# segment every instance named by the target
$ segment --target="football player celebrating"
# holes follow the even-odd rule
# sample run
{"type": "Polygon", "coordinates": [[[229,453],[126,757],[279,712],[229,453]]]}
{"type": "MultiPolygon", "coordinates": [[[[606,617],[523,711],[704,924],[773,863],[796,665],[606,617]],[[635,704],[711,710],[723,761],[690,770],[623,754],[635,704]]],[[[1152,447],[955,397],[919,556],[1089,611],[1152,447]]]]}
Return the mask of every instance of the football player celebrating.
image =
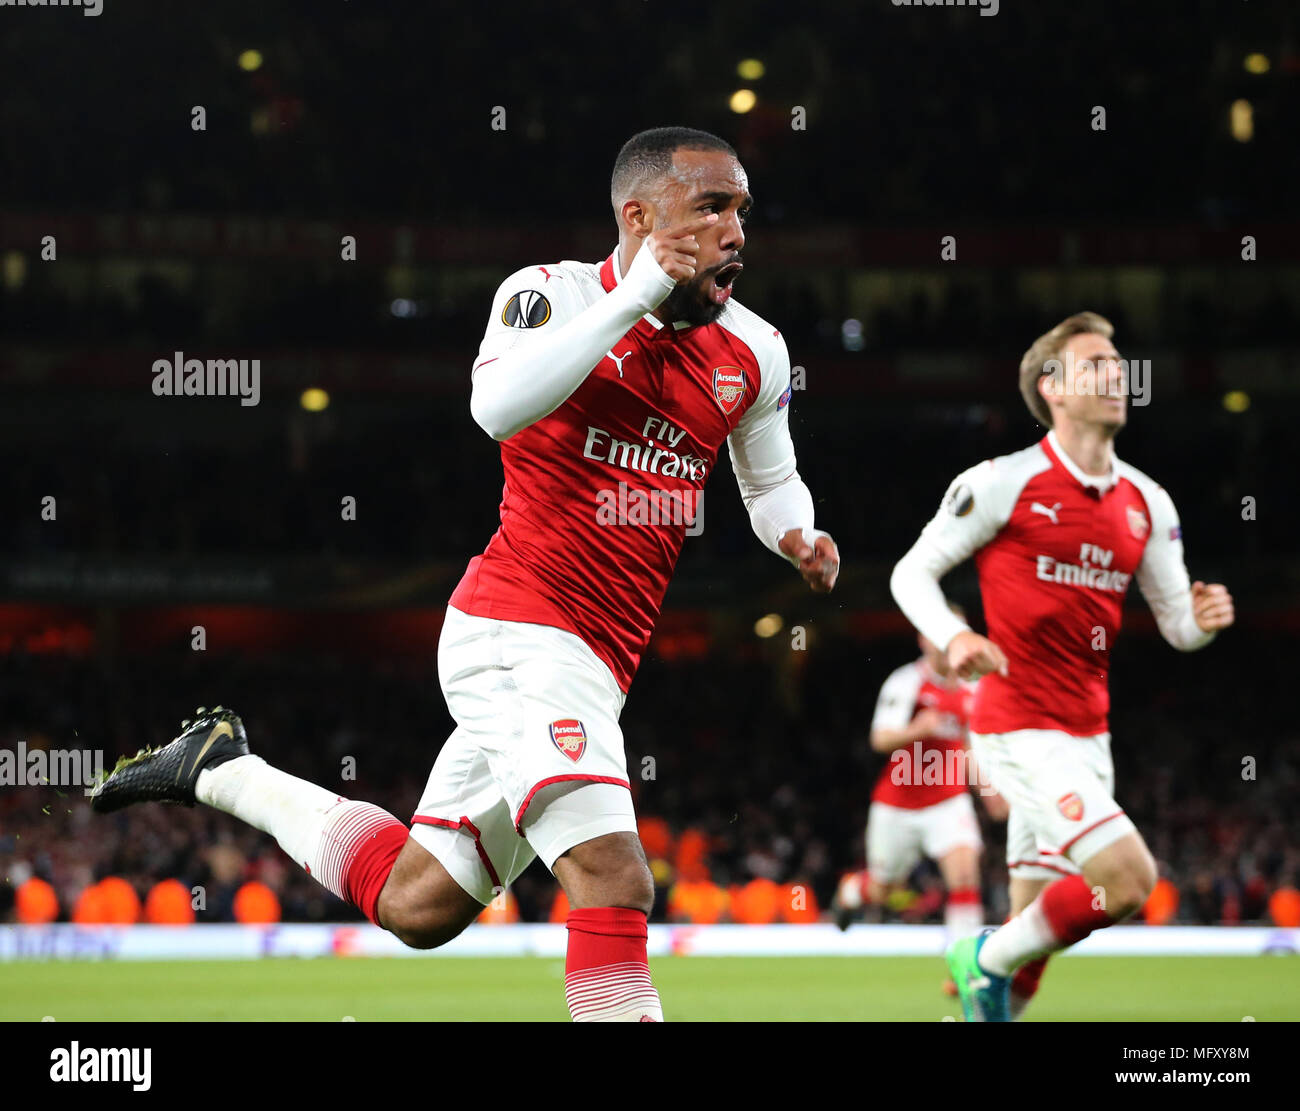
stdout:
{"type": "Polygon", "coordinates": [[[618,154],[610,187],[619,245],[602,263],[563,262],[525,267],[500,285],[472,373],[471,414],[500,445],[505,478],[498,530],[451,596],[437,652],[441,687],[457,727],[437,758],[410,828],[374,805],[348,799],[279,771],[249,752],[242,724],[230,711],[204,716],[168,746],[125,762],[99,789],[93,804],[101,812],[146,799],[207,803],[267,831],[316,879],[412,947],[432,949],[456,937],[538,855],[561,883],[569,902],[566,998],[574,1020],[660,1021],[664,1015],[647,964],[647,919],[655,890],[637,834],[619,717],[686,535],[698,519],[701,492],[725,441],[754,530],[763,544],[792,563],[815,592],[831,591],[840,568],[836,545],[814,526],[813,498],[799,476],[787,424],[792,372],[779,331],[733,299],[751,201],[746,174],[729,144],[701,130],[662,127],[633,136],[618,154]]]}
{"type": "Polygon", "coordinates": [[[971,715],[971,746],[989,779],[1009,804],[1007,851],[1013,917],[1001,927],[950,946],[948,960],[968,1021],[1006,1021],[1013,1017],[1011,983],[1015,973],[1022,998],[1032,993],[1045,957],[1131,915],[1143,905],[1157,878],[1155,861],[1133,823],[1114,800],[1108,712],[1108,669],[1126,590],[1135,575],[1165,640],[1183,652],[1202,648],[1233,621],[1233,603],[1224,585],[1189,584],[1177,512],[1165,489],[1114,455],[1113,441],[1126,422],[1128,381],[1108,320],[1086,311],[1069,318],[1039,338],[1020,362],[1020,387],[1031,414],[1050,431],[1030,448],[974,466],[954,479],[938,512],[894,569],[890,587],[901,609],[926,637],[942,648],[959,677],[980,678],[971,715]],[[938,580],[971,555],[975,558],[990,637],[978,636],[947,608],[938,580]]]}

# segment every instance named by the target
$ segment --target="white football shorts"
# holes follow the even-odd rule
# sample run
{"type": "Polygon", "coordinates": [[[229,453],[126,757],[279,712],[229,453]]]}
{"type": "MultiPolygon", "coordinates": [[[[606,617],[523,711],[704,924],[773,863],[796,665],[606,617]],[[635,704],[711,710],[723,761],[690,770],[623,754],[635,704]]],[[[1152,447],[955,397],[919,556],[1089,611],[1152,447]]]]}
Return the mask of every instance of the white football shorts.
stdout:
{"type": "Polygon", "coordinates": [[[958,847],[969,846],[978,851],[982,849],[982,839],[969,791],[932,805],[916,808],[904,808],[873,801],[869,806],[866,840],[868,870],[873,880],[883,884],[902,883],[923,856],[936,860],[958,847]]]}
{"type": "Polygon", "coordinates": [[[549,869],[562,854],[582,842],[613,832],[637,832],[619,719],[625,698],[608,667],[579,636],[556,627],[473,616],[448,605],[438,648],[438,671],[443,694],[457,727],[438,754],[413,820],[412,835],[470,895],[486,905],[538,856],[549,869]]]}
{"type": "Polygon", "coordinates": [[[1079,873],[1083,865],[1094,855],[1137,828],[1113,798],[1114,776],[1109,733],[1080,737],[1054,730],[1021,730],[1003,734],[970,734],[970,743],[982,770],[1010,807],[1007,828],[1007,867],[1015,878],[1048,880],[1079,873]]]}

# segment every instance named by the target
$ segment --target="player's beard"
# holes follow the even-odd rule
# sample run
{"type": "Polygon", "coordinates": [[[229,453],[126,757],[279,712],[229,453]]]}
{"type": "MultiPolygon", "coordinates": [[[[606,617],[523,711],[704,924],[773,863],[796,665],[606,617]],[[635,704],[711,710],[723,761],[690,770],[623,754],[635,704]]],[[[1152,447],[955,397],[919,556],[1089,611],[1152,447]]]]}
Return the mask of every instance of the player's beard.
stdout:
{"type": "Polygon", "coordinates": [[[713,282],[718,267],[697,275],[691,282],[676,285],[661,306],[661,312],[668,321],[685,321],[693,326],[712,324],[721,314],[726,304],[716,304],[706,292],[713,282]]]}

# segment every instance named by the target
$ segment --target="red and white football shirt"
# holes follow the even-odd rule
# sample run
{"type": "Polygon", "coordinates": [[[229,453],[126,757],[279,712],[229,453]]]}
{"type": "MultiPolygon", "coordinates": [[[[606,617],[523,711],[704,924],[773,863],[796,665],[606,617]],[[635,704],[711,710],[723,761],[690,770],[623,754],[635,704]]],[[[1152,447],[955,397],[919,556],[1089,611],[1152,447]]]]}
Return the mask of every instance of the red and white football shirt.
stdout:
{"type": "Polygon", "coordinates": [[[906,809],[922,809],[966,792],[965,759],[955,760],[949,753],[960,753],[966,748],[967,726],[975,685],[955,680],[951,685],[936,675],[922,658],[895,670],[882,686],[872,720],[872,729],[904,729],[921,709],[930,708],[943,715],[943,725],[937,733],[893,752],[877,780],[871,801],[906,809]]]}
{"type": "Polygon", "coordinates": [[[1134,576],[1168,638],[1184,650],[1199,647],[1211,638],[1190,627],[1189,585],[1177,512],[1167,492],[1143,473],[1115,458],[1109,476],[1086,476],[1066,455],[1052,432],[1032,447],[970,467],[952,482],[939,510],[896,569],[892,586],[900,607],[927,638],[944,647],[965,625],[924,588],[968,557],[975,557],[989,637],[1008,657],[1008,675],[988,674],[978,684],[970,725],[974,733],[993,734],[1028,729],[1060,730],[1081,737],[1108,731],[1110,653],[1122,623],[1123,598],[1134,576]]]}
{"type": "MultiPolygon", "coordinates": [[[[505,478],[498,529],[482,555],[474,558],[449,601],[455,608],[478,616],[555,626],[578,634],[608,666],[626,692],[651,635],[672,571],[724,441],[743,489],[770,486],[798,474],[787,421],[791,369],[784,341],[773,327],[732,298],[714,324],[666,326],[647,313],[620,339],[563,404],[500,444],[505,478]],[[613,516],[651,522],[614,525],[613,516]]],[[[617,251],[600,265],[568,261],[520,270],[500,285],[475,368],[579,314],[620,282],[617,251]]]]}

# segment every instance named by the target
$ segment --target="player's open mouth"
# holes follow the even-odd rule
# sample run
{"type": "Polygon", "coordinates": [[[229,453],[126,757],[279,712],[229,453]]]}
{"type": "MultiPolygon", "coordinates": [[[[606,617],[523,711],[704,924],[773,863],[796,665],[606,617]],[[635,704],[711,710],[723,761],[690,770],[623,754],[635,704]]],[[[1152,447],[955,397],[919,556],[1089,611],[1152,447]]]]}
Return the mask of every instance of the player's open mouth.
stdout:
{"type": "Polygon", "coordinates": [[[743,269],[743,265],[736,261],[723,267],[715,274],[712,288],[710,292],[713,300],[718,304],[724,303],[729,299],[733,282],[743,269]]]}

